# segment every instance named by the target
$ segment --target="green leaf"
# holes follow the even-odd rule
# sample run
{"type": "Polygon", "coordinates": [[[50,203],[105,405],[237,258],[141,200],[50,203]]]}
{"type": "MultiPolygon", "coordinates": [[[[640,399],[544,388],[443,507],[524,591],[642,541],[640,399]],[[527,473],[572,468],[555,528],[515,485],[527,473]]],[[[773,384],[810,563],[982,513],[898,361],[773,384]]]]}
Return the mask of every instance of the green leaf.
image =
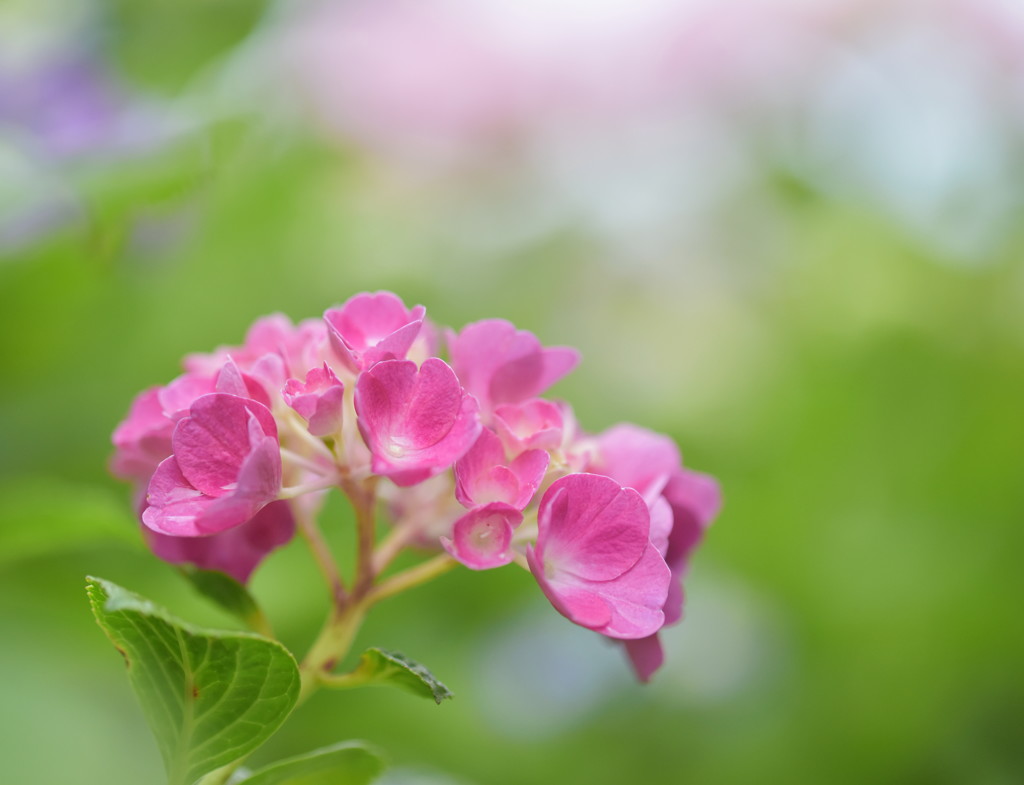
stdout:
{"type": "Polygon", "coordinates": [[[284,760],[262,769],[242,781],[238,785],[366,785],[374,780],[384,768],[384,763],[378,753],[371,747],[362,742],[350,741],[319,749],[309,753],[284,760]]]}
{"type": "Polygon", "coordinates": [[[398,653],[372,647],[364,652],[356,669],[348,674],[323,677],[324,685],[336,687],[348,687],[377,684],[389,684],[400,687],[423,697],[431,698],[438,704],[453,697],[451,691],[424,666],[398,653]]]}
{"type": "Polygon", "coordinates": [[[230,576],[220,571],[198,569],[190,566],[179,567],[179,572],[187,579],[198,592],[241,621],[254,631],[267,636],[272,635],[269,623],[256,602],[245,586],[230,576]]]}
{"type": "Polygon", "coordinates": [[[178,620],[145,599],[107,581],[87,577],[87,592],[98,623],[125,658],[129,679],[158,742],[167,769],[169,785],[191,785],[203,775],[253,751],[277,730],[297,701],[300,679],[295,659],[280,643],[252,634],[198,629],[178,620]]]}
{"type": "Polygon", "coordinates": [[[0,485],[0,519],[4,522],[0,529],[0,562],[9,562],[92,544],[114,542],[137,548],[143,547],[138,523],[131,514],[127,502],[105,488],[35,476],[5,479],[0,485]]]}

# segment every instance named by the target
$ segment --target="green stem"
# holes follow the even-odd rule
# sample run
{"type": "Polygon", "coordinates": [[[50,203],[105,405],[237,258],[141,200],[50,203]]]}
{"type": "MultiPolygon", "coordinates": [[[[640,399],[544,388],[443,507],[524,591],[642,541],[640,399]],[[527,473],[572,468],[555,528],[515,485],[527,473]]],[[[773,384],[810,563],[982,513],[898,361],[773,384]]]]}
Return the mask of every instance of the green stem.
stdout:
{"type": "Polygon", "coordinates": [[[298,518],[298,527],[310,550],[316,564],[331,592],[332,604],[335,609],[339,608],[345,603],[347,596],[342,577],[328,545],[318,526],[308,515],[295,511],[298,518]]]}
{"type": "Polygon", "coordinates": [[[356,573],[353,586],[353,595],[358,598],[363,597],[371,587],[375,577],[373,562],[374,549],[376,542],[376,517],[375,513],[376,493],[376,477],[365,479],[361,484],[349,481],[343,482],[342,487],[350,500],[356,516],[357,552],[356,573]]]}
{"type": "Polygon", "coordinates": [[[367,607],[364,603],[351,602],[343,608],[336,610],[330,617],[300,666],[301,684],[299,697],[296,705],[300,705],[316,690],[322,677],[333,669],[347,654],[364,619],[367,607]]]}
{"type": "Polygon", "coordinates": [[[426,582],[445,573],[456,566],[459,563],[445,552],[404,571],[396,574],[371,589],[366,597],[366,603],[368,607],[382,600],[426,582]]]}

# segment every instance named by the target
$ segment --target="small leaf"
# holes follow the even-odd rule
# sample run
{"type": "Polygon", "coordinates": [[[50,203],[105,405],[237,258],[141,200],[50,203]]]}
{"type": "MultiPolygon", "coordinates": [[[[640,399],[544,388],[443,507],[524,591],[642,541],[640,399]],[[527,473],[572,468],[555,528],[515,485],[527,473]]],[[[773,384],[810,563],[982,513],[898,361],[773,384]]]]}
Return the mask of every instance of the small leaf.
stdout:
{"type": "Polygon", "coordinates": [[[246,624],[250,629],[264,635],[270,636],[272,632],[266,619],[255,600],[245,586],[230,576],[220,571],[198,569],[191,566],[181,566],[179,571],[199,593],[246,624]]]}
{"type": "Polygon", "coordinates": [[[364,652],[356,669],[350,673],[323,679],[326,685],[339,687],[360,686],[366,684],[390,684],[403,688],[423,697],[432,698],[438,705],[444,700],[454,697],[451,691],[424,666],[398,653],[376,648],[371,648],[364,652]]]}
{"type": "Polygon", "coordinates": [[[203,775],[250,753],[274,733],[290,712],[297,700],[300,678],[295,659],[280,643],[253,634],[199,629],[178,620],[145,599],[103,579],[87,578],[87,592],[98,623],[125,658],[129,679],[158,742],[167,769],[169,785],[191,785],[203,775]]]}
{"type": "Polygon", "coordinates": [[[242,781],[238,785],[366,785],[374,780],[384,768],[383,762],[375,750],[362,742],[350,741],[319,749],[309,753],[284,760],[260,770],[242,781]]]}

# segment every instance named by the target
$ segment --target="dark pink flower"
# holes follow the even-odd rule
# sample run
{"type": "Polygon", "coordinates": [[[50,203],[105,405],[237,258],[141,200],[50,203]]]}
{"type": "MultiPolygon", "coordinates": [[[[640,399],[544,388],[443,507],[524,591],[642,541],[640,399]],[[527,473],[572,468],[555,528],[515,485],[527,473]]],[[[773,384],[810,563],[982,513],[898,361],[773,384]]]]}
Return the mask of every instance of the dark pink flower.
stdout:
{"type": "Polygon", "coordinates": [[[412,485],[448,468],[472,446],[480,431],[477,402],[463,390],[451,368],[439,358],[429,358],[417,369],[415,362],[404,360],[383,360],[359,376],[354,397],[358,428],[372,455],[372,471],[390,478],[400,486],[412,485]]]}
{"type": "Polygon", "coordinates": [[[499,405],[520,403],[539,395],[574,368],[579,362],[579,353],[574,349],[566,347],[543,348],[537,338],[530,332],[516,330],[515,326],[505,320],[493,319],[469,324],[458,335],[448,334],[453,367],[468,392],[477,398],[484,413],[489,415],[499,405]]]}
{"type": "Polygon", "coordinates": [[[289,542],[295,531],[295,520],[287,501],[272,501],[250,519],[237,526],[212,535],[199,537],[173,536],[161,533],[143,526],[144,537],[155,555],[165,561],[176,564],[189,563],[202,569],[223,571],[243,583],[247,581],[252,572],[271,551],[289,542]]]}
{"type": "Polygon", "coordinates": [[[650,514],[644,501],[635,490],[620,487],[612,478],[591,474],[571,474],[553,483],[539,504],[537,547],[527,546],[527,557],[530,568],[542,589],[557,610],[575,623],[613,638],[626,639],[644,638],[656,632],[664,623],[663,608],[671,576],[668,566],[649,538],[650,514]]]}
{"type": "Polygon", "coordinates": [[[544,477],[549,461],[548,452],[541,450],[528,450],[509,462],[500,439],[490,430],[484,428],[471,449],[455,463],[456,488],[455,494],[460,503],[469,508],[493,502],[502,502],[522,511],[530,502],[544,477]]]}
{"type": "Polygon", "coordinates": [[[362,293],[351,298],[339,307],[328,309],[324,314],[331,346],[347,368],[356,373],[384,360],[405,358],[420,333],[425,314],[423,305],[408,310],[401,299],[392,293],[381,291],[373,294],[362,293]]]}
{"type": "Polygon", "coordinates": [[[160,464],[150,481],[147,497],[149,506],[143,513],[143,522],[155,531],[178,536],[200,536],[217,533],[242,524],[277,497],[281,489],[281,460],[275,421],[269,410],[258,402],[223,393],[212,393],[195,400],[187,416],[178,422],[172,437],[173,454],[160,464]]]}
{"type": "Polygon", "coordinates": [[[337,432],[342,425],[344,386],[325,362],[322,368],[311,369],[302,383],[297,379],[288,379],[283,392],[284,401],[308,422],[308,429],[313,436],[323,437],[337,432]]]}
{"type": "Polygon", "coordinates": [[[440,537],[441,545],[454,557],[467,567],[476,570],[489,569],[506,565],[512,561],[511,543],[513,531],[523,520],[522,512],[502,502],[494,502],[474,509],[459,518],[453,525],[452,538],[440,537]]]}

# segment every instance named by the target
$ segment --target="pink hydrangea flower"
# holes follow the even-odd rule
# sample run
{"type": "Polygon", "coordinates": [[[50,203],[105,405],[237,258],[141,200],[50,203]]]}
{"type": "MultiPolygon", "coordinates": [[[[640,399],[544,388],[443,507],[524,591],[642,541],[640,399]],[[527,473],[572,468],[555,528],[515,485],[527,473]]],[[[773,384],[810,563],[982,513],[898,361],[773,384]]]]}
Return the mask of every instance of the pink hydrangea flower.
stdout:
{"type": "Polygon", "coordinates": [[[143,527],[145,539],[156,556],[172,564],[190,563],[202,569],[222,571],[243,583],[247,582],[253,571],[271,551],[289,542],[294,535],[296,523],[290,507],[286,501],[272,501],[250,519],[235,527],[212,535],[195,537],[173,536],[143,527]]]}
{"type": "Polygon", "coordinates": [[[441,545],[454,557],[467,567],[476,570],[489,569],[506,565],[513,560],[511,544],[514,529],[523,521],[522,513],[512,506],[499,502],[494,502],[476,508],[459,518],[453,525],[452,538],[440,537],[441,545]]]}
{"type": "Polygon", "coordinates": [[[281,460],[275,421],[269,410],[258,402],[222,393],[213,393],[201,397],[191,406],[189,416],[177,423],[172,438],[173,454],[160,464],[149,483],[147,499],[149,505],[142,515],[143,522],[156,531],[177,536],[201,536],[221,532],[244,523],[277,497],[281,489],[281,460]]]}
{"type": "Polygon", "coordinates": [[[521,511],[528,505],[544,477],[549,461],[549,454],[542,450],[528,450],[509,462],[500,439],[491,431],[485,428],[481,432],[473,446],[455,465],[456,488],[455,494],[460,503],[469,508],[493,502],[503,502],[521,511]]]}
{"type": "Polygon", "coordinates": [[[434,355],[437,335],[420,305],[409,310],[394,293],[363,293],[326,312],[324,320],[295,325],[279,314],[257,321],[241,345],[187,358],[185,373],[166,386],[143,391],[114,433],[114,470],[147,490],[140,509],[146,540],[160,558],[221,570],[245,582],[263,557],[294,535],[297,515],[313,520],[327,488],[341,487],[360,511],[363,526],[372,511],[386,505],[394,532],[358,561],[366,578],[353,591],[363,591],[405,546],[442,548],[469,569],[484,570],[516,562],[529,568],[555,608],[575,623],[623,642],[639,678],[646,681],[663,660],[657,630],[681,617],[683,576],[692,551],[721,504],[715,480],[683,469],[678,449],[669,438],[636,426],[620,424],[595,437],[581,432],[569,405],[536,398],[579,362],[575,349],[542,346],[535,336],[502,320],[484,320],[449,335],[453,367],[434,355]]]}
{"type": "Polygon", "coordinates": [[[489,415],[499,405],[520,403],[539,395],[572,370],[579,362],[579,352],[569,347],[542,347],[538,339],[531,332],[518,330],[506,320],[492,319],[469,324],[457,335],[449,332],[449,343],[453,368],[467,390],[479,401],[482,411],[489,415]]]}
{"type": "Polygon", "coordinates": [[[425,308],[419,305],[408,310],[399,297],[389,292],[382,291],[373,294],[362,293],[351,298],[340,307],[328,309],[324,315],[332,347],[346,367],[353,372],[364,370],[383,360],[404,359],[420,333],[425,318],[425,308]]]}
{"type": "Polygon", "coordinates": [[[304,382],[294,379],[288,379],[283,392],[284,401],[307,421],[309,432],[315,436],[323,437],[339,431],[342,423],[344,396],[344,386],[325,362],[321,368],[313,368],[307,374],[304,382]]]}
{"type": "Polygon", "coordinates": [[[644,638],[656,632],[664,623],[663,606],[667,595],[671,574],[663,558],[649,540],[650,516],[647,506],[636,491],[622,487],[611,478],[590,474],[571,474],[553,483],[542,499],[538,512],[538,533],[536,547],[527,546],[527,559],[531,570],[546,595],[558,611],[577,624],[613,638],[626,639],[644,638]]]}
{"type": "Polygon", "coordinates": [[[417,369],[415,362],[404,360],[385,360],[359,375],[355,392],[355,408],[359,430],[372,455],[372,470],[387,477],[400,486],[412,485],[448,468],[470,448],[479,434],[478,407],[473,397],[466,394],[452,369],[439,358],[430,358],[417,369]]]}

